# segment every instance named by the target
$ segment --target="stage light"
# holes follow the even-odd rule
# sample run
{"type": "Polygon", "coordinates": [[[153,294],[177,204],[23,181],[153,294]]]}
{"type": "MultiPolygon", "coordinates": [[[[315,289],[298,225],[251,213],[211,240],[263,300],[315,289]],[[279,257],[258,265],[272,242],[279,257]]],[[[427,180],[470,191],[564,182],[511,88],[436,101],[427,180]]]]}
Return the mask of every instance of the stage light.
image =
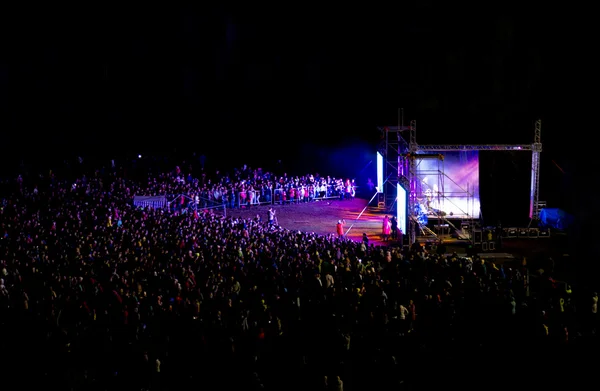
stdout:
{"type": "Polygon", "coordinates": [[[377,189],[378,193],[383,193],[383,189],[384,183],[383,185],[384,177],[383,171],[384,167],[384,162],[382,154],[378,151],[377,154],[377,189]]]}
{"type": "Polygon", "coordinates": [[[397,186],[397,214],[398,228],[405,234],[407,233],[407,229],[406,225],[407,219],[407,212],[408,194],[406,190],[399,183],[397,186]]]}

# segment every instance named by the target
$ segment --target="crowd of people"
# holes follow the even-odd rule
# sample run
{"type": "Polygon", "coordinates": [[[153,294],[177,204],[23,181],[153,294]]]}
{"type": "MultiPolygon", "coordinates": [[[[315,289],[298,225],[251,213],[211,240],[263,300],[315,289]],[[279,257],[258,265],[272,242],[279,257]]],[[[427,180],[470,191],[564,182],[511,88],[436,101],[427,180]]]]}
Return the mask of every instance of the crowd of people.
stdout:
{"type": "Polygon", "coordinates": [[[232,209],[262,205],[276,204],[283,205],[310,202],[320,200],[336,198],[341,200],[354,198],[356,194],[356,185],[354,179],[337,177],[330,175],[321,177],[320,173],[292,176],[285,172],[277,175],[272,171],[263,171],[261,167],[255,169],[246,165],[234,170],[231,176],[218,170],[210,178],[204,170],[199,177],[193,177],[193,166],[189,165],[188,172],[184,173],[178,165],[170,173],[163,172],[156,176],[150,175],[145,186],[137,188],[136,196],[163,196],[178,197],[182,202],[171,202],[170,207],[176,212],[180,209],[200,208],[204,209],[222,205],[232,209]],[[173,175],[175,178],[165,178],[173,175]]]}
{"type": "MultiPolygon", "coordinates": [[[[180,390],[184,389],[309,390],[424,389],[439,386],[481,387],[522,385],[531,377],[533,384],[553,384],[565,370],[571,383],[591,372],[573,372],[576,355],[595,352],[598,294],[577,285],[556,281],[551,274],[533,275],[526,265],[506,267],[481,258],[431,252],[420,246],[405,248],[351,241],[336,233],[326,236],[286,229],[277,225],[275,216],[267,220],[225,217],[211,209],[199,209],[197,213],[179,213],[170,209],[139,208],[132,204],[134,195],[189,194],[225,193],[264,181],[265,173],[246,167],[230,174],[217,171],[212,173],[181,164],[141,179],[116,168],[79,171],[75,177],[54,172],[8,178],[2,182],[0,214],[0,342],[2,382],[5,390],[38,386],[69,390],[180,390]]],[[[289,178],[296,184],[320,178],[316,174],[289,178]]]]}

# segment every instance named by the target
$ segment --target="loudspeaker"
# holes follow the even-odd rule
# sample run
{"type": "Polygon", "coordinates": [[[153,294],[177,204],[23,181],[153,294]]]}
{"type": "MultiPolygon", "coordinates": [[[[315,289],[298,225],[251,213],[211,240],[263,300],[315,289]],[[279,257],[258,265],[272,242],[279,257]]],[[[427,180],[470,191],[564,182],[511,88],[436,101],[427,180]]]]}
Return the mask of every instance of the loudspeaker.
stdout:
{"type": "Polygon", "coordinates": [[[494,251],[495,249],[495,242],[491,241],[489,242],[488,243],[488,247],[490,251],[494,251]]]}
{"type": "Polygon", "coordinates": [[[536,228],[530,228],[529,231],[529,237],[536,238],[539,236],[539,230],[536,228]]]}
{"type": "Polygon", "coordinates": [[[548,229],[543,229],[539,230],[539,236],[540,238],[545,237],[550,237],[550,230],[548,229]]]}
{"type": "Polygon", "coordinates": [[[518,233],[517,232],[518,237],[529,237],[529,229],[527,228],[519,228],[518,233]]]}
{"type": "Polygon", "coordinates": [[[486,252],[487,250],[488,252],[488,242],[483,242],[481,243],[482,251],[486,252]]]}
{"type": "Polygon", "coordinates": [[[477,230],[473,232],[474,236],[473,235],[474,241],[474,243],[477,244],[482,242],[482,231],[477,230]]]}

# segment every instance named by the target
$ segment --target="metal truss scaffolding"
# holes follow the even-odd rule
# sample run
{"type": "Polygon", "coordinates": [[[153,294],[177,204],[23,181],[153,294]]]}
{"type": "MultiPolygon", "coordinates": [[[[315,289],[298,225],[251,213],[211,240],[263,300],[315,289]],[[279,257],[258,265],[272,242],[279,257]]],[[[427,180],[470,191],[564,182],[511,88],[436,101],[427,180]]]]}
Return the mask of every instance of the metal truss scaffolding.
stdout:
{"type": "MultiPolygon", "coordinates": [[[[541,136],[541,119],[535,122],[534,142],[532,144],[514,145],[499,144],[495,145],[465,145],[461,144],[447,145],[419,145],[416,141],[416,121],[412,120],[409,127],[400,126],[380,128],[385,144],[379,148],[384,158],[384,174],[383,197],[378,204],[385,207],[390,213],[395,210],[397,199],[397,185],[401,184],[409,193],[407,204],[408,235],[410,244],[414,243],[418,236],[436,236],[436,233],[420,221],[417,210],[424,198],[429,206],[429,201],[436,202],[452,202],[453,197],[458,196],[468,199],[473,199],[474,195],[471,188],[459,188],[460,195],[445,192],[444,181],[454,181],[443,171],[444,152],[455,151],[520,151],[532,153],[531,182],[529,217],[531,221],[539,219],[540,209],[539,192],[539,179],[540,155],[542,151],[541,136]],[[437,160],[437,168],[431,173],[421,169],[421,162],[426,159],[432,159],[437,160]],[[421,179],[425,173],[435,178],[435,184],[426,183],[421,179]]],[[[465,210],[460,212],[460,216],[456,216],[472,226],[480,211],[465,210]]],[[[463,221],[460,229],[456,227],[442,214],[438,213],[435,217],[439,220],[436,227],[449,225],[458,232],[462,229],[463,221]]]]}
{"type": "MultiPolygon", "coordinates": [[[[401,156],[409,152],[409,145],[402,136],[402,133],[410,130],[410,127],[400,126],[392,126],[379,129],[382,134],[382,139],[384,143],[380,146],[380,152],[384,158],[383,171],[384,180],[382,198],[379,199],[378,206],[384,208],[390,212],[394,210],[397,200],[397,186],[401,180],[407,181],[407,177],[401,166],[405,163],[401,156]]],[[[407,186],[408,182],[403,185],[407,186]]]]}

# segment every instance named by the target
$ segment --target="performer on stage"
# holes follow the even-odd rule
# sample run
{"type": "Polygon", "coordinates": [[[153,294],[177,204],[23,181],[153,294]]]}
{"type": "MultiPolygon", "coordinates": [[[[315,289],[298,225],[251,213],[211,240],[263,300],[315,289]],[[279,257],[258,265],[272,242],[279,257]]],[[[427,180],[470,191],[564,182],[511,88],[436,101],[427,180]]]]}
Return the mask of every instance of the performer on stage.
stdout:
{"type": "Polygon", "coordinates": [[[426,200],[425,205],[427,209],[428,213],[430,210],[433,206],[432,204],[433,200],[433,195],[431,191],[432,190],[428,188],[425,192],[425,198],[426,200]]]}

